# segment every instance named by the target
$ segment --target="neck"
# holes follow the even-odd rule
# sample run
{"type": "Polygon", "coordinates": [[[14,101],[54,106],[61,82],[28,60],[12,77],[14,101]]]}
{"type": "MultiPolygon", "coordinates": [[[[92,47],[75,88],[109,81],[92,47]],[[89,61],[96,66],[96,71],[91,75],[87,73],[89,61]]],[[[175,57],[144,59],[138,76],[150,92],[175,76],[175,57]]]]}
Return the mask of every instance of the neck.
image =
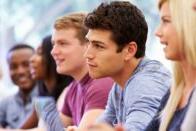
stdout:
{"type": "Polygon", "coordinates": [[[29,91],[25,90],[20,90],[20,96],[22,97],[24,104],[26,104],[30,93],[32,90],[27,90],[29,91]]]}
{"type": "Polygon", "coordinates": [[[190,88],[194,88],[192,87],[196,86],[196,67],[194,67],[189,64],[187,63],[189,62],[184,61],[180,63],[182,64],[181,65],[184,76],[185,82],[185,87],[190,88]]]}
{"type": "Polygon", "coordinates": [[[137,67],[139,63],[142,59],[142,58],[137,59],[135,58],[132,60],[126,62],[128,63],[125,63],[124,68],[121,69],[123,70],[121,70],[113,76],[112,77],[114,81],[120,85],[121,89],[124,89],[125,87],[125,85],[128,79],[130,78],[137,67]]]}
{"type": "Polygon", "coordinates": [[[83,66],[75,70],[74,71],[71,76],[77,81],[80,81],[88,72],[88,68],[86,64],[83,65],[83,66]]]}
{"type": "Polygon", "coordinates": [[[46,79],[45,78],[44,83],[49,93],[51,93],[52,92],[56,82],[55,78],[51,77],[46,79]]]}

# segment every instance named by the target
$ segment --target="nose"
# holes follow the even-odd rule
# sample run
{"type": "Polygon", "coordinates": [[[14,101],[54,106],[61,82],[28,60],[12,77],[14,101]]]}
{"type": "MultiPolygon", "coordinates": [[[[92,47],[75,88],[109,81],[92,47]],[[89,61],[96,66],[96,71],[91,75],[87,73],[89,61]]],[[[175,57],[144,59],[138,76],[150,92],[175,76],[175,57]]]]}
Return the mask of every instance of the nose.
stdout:
{"type": "Polygon", "coordinates": [[[50,52],[53,57],[53,58],[57,55],[59,51],[57,46],[55,45],[53,45],[51,52],[50,52]]]}
{"type": "Polygon", "coordinates": [[[93,59],[94,57],[92,50],[92,48],[90,44],[89,44],[86,50],[84,55],[85,57],[85,58],[89,59],[93,59]]]}
{"type": "Polygon", "coordinates": [[[29,62],[30,64],[34,62],[35,60],[35,54],[31,56],[29,62]]]}
{"type": "Polygon", "coordinates": [[[160,38],[162,35],[161,28],[162,27],[158,26],[155,32],[155,35],[160,38]]]}
{"type": "Polygon", "coordinates": [[[25,74],[26,71],[29,70],[29,67],[25,67],[21,65],[19,67],[18,65],[17,72],[17,73],[21,75],[24,74],[25,74]]]}

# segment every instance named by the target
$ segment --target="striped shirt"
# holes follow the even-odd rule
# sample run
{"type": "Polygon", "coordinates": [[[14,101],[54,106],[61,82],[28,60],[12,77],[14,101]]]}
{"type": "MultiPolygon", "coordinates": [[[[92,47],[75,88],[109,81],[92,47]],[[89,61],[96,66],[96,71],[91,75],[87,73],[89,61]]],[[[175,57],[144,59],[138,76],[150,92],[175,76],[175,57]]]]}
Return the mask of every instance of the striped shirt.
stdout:
{"type": "Polygon", "coordinates": [[[160,105],[161,100],[164,95],[165,95],[171,84],[171,76],[168,70],[159,62],[154,60],[150,60],[146,58],[144,58],[139,64],[135,70],[132,75],[127,81],[124,90],[122,90],[120,86],[117,84],[113,87],[109,95],[108,101],[105,112],[103,114],[98,120],[98,122],[106,122],[112,125],[121,124],[125,127],[126,131],[143,131],[154,117],[160,105]]]}

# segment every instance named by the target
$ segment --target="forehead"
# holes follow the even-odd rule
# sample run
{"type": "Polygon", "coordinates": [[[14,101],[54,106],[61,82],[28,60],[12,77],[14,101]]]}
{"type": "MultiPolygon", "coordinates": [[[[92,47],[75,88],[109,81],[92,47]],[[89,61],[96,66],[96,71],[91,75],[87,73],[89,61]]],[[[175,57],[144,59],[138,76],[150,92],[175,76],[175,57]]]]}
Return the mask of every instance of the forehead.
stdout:
{"type": "Polygon", "coordinates": [[[66,29],[60,29],[58,30],[54,29],[52,33],[52,41],[59,40],[74,38],[76,37],[77,32],[75,28],[68,28],[66,29]]]}
{"type": "Polygon", "coordinates": [[[170,16],[170,13],[169,6],[168,2],[164,2],[161,7],[160,9],[161,15],[162,16],[170,16]]]}
{"type": "Polygon", "coordinates": [[[112,33],[110,31],[106,30],[91,29],[90,29],[87,34],[86,37],[89,41],[99,41],[105,43],[107,41],[108,43],[108,41],[112,42],[112,38],[111,40],[112,36],[112,33]]]}
{"type": "Polygon", "coordinates": [[[9,51],[8,58],[8,63],[18,63],[24,61],[29,61],[30,57],[33,55],[33,51],[32,50],[27,48],[22,48],[24,49],[17,49],[10,52],[9,51]]]}

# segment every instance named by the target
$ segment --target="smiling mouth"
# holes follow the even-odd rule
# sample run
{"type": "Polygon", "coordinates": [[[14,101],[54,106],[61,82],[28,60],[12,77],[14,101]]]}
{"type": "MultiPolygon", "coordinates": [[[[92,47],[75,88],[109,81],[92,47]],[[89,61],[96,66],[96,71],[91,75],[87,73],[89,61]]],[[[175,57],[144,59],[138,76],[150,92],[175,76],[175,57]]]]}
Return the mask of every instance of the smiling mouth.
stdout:
{"type": "Polygon", "coordinates": [[[87,65],[90,67],[97,67],[97,65],[89,62],[87,62],[87,65]]]}
{"type": "Polygon", "coordinates": [[[28,79],[27,77],[20,77],[17,81],[20,83],[24,83],[29,80],[28,79]]]}
{"type": "Polygon", "coordinates": [[[56,65],[60,65],[64,60],[55,60],[56,64],[56,65]]]}

